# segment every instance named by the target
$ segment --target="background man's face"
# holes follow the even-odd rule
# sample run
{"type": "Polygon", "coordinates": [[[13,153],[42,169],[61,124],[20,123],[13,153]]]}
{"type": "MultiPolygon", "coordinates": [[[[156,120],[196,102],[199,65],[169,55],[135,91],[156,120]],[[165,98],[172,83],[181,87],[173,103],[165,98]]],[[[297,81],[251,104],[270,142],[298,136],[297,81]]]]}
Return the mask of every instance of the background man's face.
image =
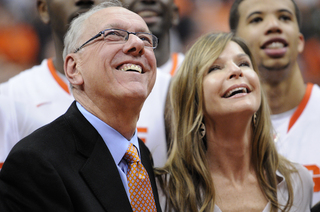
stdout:
{"type": "Polygon", "coordinates": [[[237,35],[243,38],[247,43],[259,67],[264,67],[268,69],[280,70],[296,61],[298,54],[302,52],[304,43],[303,37],[299,30],[299,29],[295,13],[295,9],[291,0],[244,0],[239,6],[239,14],[240,16],[237,31],[237,35]]]}
{"type": "Polygon", "coordinates": [[[173,24],[177,24],[178,20],[178,10],[176,6],[172,0],[120,0],[125,7],[141,16],[147,24],[151,32],[157,36],[157,37],[161,37],[161,34],[169,30],[173,24]]]}

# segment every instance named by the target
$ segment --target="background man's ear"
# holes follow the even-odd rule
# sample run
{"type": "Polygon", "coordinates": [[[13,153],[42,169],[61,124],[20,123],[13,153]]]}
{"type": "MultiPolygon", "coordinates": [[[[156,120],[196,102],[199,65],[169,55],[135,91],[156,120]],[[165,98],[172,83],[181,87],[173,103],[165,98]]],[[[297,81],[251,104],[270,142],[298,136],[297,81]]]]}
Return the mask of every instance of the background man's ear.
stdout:
{"type": "Polygon", "coordinates": [[[180,22],[179,9],[176,4],[173,3],[172,10],[173,10],[172,13],[172,24],[173,26],[177,26],[179,23],[180,22]]]}
{"type": "Polygon", "coordinates": [[[40,18],[41,19],[43,23],[48,24],[50,21],[50,16],[48,11],[48,7],[46,1],[47,0],[37,0],[37,8],[40,18]]]}
{"type": "Polygon", "coordinates": [[[66,57],[64,64],[64,69],[66,77],[71,84],[74,85],[82,85],[84,81],[83,82],[83,78],[81,72],[78,70],[76,61],[72,54],[68,54],[66,57]]]}
{"type": "Polygon", "coordinates": [[[301,53],[303,52],[305,44],[305,40],[303,34],[301,33],[300,32],[299,37],[298,52],[301,53]]]}

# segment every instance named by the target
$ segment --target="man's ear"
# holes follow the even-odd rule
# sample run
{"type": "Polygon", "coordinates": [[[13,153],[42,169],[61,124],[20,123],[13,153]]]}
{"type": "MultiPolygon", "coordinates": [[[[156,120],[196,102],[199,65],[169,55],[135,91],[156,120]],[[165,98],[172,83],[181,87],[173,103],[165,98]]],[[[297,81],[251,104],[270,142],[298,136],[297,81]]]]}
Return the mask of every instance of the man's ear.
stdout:
{"type": "Polygon", "coordinates": [[[48,10],[48,8],[46,0],[37,0],[37,8],[40,18],[41,19],[43,23],[48,24],[49,24],[50,20],[50,16],[48,10]]]}
{"type": "Polygon", "coordinates": [[[64,67],[65,75],[69,82],[73,85],[82,85],[84,81],[82,75],[77,66],[77,64],[73,54],[68,54],[66,57],[64,64],[64,67]]]}
{"type": "Polygon", "coordinates": [[[299,41],[298,46],[298,52],[301,53],[302,53],[304,49],[305,41],[304,37],[302,33],[300,33],[299,36],[298,40],[299,39],[298,43],[299,41]]]}
{"type": "Polygon", "coordinates": [[[175,3],[173,3],[172,6],[172,24],[173,26],[177,26],[179,23],[180,22],[179,9],[175,3]]]}

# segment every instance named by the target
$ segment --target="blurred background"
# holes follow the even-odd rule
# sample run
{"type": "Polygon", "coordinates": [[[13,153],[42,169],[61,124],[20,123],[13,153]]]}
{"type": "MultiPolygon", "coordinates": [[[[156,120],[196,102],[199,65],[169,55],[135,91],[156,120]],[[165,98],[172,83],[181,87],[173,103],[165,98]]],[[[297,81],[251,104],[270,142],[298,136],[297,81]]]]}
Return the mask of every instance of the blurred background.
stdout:
{"type": "MultiPolygon", "coordinates": [[[[43,24],[39,19],[36,7],[36,0],[0,0],[0,82],[4,82],[13,76],[28,68],[40,63],[42,59],[54,56],[54,47],[49,26],[43,24]]],[[[234,0],[174,0],[179,7],[180,17],[180,24],[171,30],[171,45],[172,51],[181,52],[185,53],[198,37],[205,33],[215,31],[229,31],[228,20],[230,7],[234,0]]],[[[296,0],[301,12],[302,18],[302,26],[301,30],[305,37],[306,42],[304,51],[299,58],[299,62],[305,81],[320,84],[320,0],[296,0]]]]}

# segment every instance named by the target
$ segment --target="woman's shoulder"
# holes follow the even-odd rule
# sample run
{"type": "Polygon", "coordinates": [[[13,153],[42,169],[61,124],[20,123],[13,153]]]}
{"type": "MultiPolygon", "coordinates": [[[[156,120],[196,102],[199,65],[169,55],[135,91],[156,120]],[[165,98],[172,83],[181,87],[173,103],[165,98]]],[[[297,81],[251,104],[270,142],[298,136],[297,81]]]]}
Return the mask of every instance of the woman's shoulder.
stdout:
{"type": "Polygon", "coordinates": [[[292,163],[293,165],[297,170],[297,172],[292,174],[292,178],[295,182],[296,179],[297,181],[299,177],[303,184],[306,184],[312,187],[313,189],[313,183],[312,176],[308,170],[307,169],[307,168],[302,165],[298,163],[292,163]]]}
{"type": "Polygon", "coordinates": [[[294,195],[293,208],[299,209],[296,211],[310,211],[311,205],[312,205],[313,189],[313,181],[312,177],[310,173],[303,165],[296,163],[292,163],[295,168],[296,168],[297,172],[292,173],[291,176],[291,181],[294,195]]]}

